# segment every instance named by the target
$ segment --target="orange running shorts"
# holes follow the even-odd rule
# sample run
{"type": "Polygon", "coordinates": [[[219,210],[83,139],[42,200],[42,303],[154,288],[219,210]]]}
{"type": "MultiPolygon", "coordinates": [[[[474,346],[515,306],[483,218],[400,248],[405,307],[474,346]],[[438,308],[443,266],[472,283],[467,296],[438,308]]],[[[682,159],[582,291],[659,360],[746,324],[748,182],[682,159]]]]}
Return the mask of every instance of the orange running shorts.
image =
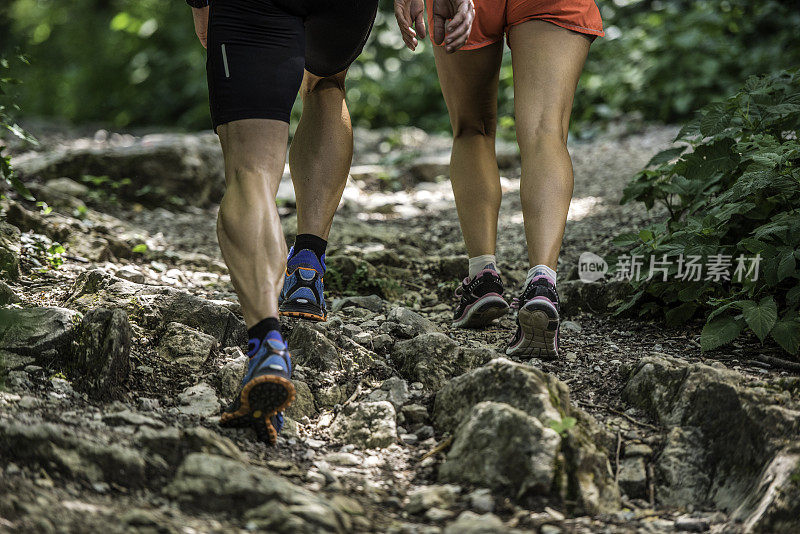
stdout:
{"type": "MultiPolygon", "coordinates": [[[[480,48],[502,40],[512,26],[534,19],[546,21],[576,32],[596,36],[604,36],[601,16],[598,8],[593,0],[474,0],[475,10],[475,18],[469,38],[461,50],[468,50],[480,48]]],[[[430,32],[433,28],[432,0],[427,0],[428,28],[430,32]]]]}

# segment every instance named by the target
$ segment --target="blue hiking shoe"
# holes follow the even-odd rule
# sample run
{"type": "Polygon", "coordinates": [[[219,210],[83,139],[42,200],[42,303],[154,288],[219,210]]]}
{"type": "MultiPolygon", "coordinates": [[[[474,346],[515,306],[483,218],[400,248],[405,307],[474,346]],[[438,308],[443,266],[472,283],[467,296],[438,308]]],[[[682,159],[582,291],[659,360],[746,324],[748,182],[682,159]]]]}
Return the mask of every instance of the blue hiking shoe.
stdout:
{"type": "Polygon", "coordinates": [[[324,290],[323,279],[326,269],[323,255],[321,260],[313,251],[306,249],[300,250],[295,254],[293,246],[290,250],[283,288],[279,297],[279,311],[281,315],[308,319],[318,321],[325,321],[327,317],[327,312],[323,294],[324,290]]]}
{"type": "Polygon", "coordinates": [[[253,339],[249,340],[248,355],[250,359],[247,373],[243,380],[241,389],[232,402],[223,412],[220,419],[220,425],[231,427],[251,426],[255,431],[259,440],[274,445],[277,441],[277,436],[283,425],[283,411],[293,402],[296,392],[291,380],[292,369],[291,356],[279,332],[273,330],[263,340],[253,339]]]}

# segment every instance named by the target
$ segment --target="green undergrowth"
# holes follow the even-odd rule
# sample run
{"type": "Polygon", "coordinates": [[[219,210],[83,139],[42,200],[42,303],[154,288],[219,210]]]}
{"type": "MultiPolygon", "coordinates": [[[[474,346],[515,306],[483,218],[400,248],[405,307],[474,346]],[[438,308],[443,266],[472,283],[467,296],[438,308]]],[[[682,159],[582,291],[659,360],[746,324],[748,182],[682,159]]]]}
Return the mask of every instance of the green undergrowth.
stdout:
{"type": "Polygon", "coordinates": [[[637,233],[618,236],[614,243],[625,248],[630,258],[641,257],[643,272],[653,265],[669,266],[651,278],[631,278],[635,294],[617,310],[638,309],[641,315],[662,316],[673,326],[701,316],[705,321],[700,341],[703,350],[713,350],[730,342],[746,332],[753,332],[763,344],[773,340],[788,353],[797,355],[800,339],[800,145],[796,134],[800,128],[800,71],[796,69],[749,79],[736,95],[704,107],[695,118],[683,127],[676,139],[680,145],[657,154],[626,188],[621,203],[639,201],[649,209],[658,203],[666,208],[667,219],[643,228],[637,233]],[[703,267],[699,276],[688,267],[691,257],[703,267]]]}

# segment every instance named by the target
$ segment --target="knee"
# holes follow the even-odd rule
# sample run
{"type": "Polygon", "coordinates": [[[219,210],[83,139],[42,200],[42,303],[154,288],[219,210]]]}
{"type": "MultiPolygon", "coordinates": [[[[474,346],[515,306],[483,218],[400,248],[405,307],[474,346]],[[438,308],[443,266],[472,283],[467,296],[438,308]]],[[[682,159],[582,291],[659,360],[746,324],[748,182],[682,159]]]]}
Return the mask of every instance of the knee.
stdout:
{"type": "Polygon", "coordinates": [[[301,97],[304,99],[310,96],[332,90],[344,96],[345,90],[345,80],[347,71],[346,70],[333,75],[324,77],[317,76],[308,72],[305,73],[301,89],[301,97]]]}
{"type": "Polygon", "coordinates": [[[480,136],[485,137],[494,138],[496,133],[497,125],[497,118],[495,114],[485,113],[487,114],[455,114],[451,119],[454,139],[480,136]]]}
{"type": "Polygon", "coordinates": [[[517,139],[521,149],[525,146],[557,143],[566,146],[568,134],[568,122],[566,125],[560,118],[544,117],[538,117],[530,119],[523,119],[517,118],[516,129],[517,139]]]}

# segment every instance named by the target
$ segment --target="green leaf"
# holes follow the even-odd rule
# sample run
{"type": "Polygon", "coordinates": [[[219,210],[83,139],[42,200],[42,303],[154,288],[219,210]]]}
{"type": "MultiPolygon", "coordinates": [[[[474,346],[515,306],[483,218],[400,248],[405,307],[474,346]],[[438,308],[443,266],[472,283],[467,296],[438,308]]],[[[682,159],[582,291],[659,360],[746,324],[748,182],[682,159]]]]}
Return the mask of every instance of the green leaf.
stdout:
{"type": "Polygon", "coordinates": [[[665,312],[665,317],[668,324],[672,326],[683,324],[693,316],[698,307],[698,302],[685,302],[682,304],[665,312]]]}
{"type": "Polygon", "coordinates": [[[785,351],[793,355],[797,355],[800,347],[800,320],[796,317],[785,317],[777,322],[771,332],[773,338],[785,351]]]}
{"type": "Polygon", "coordinates": [[[747,324],[758,337],[762,344],[777,320],[777,306],[774,300],[770,295],[761,299],[757,305],[754,301],[744,301],[742,304],[742,310],[744,318],[747,324]]]}
{"type": "Polygon", "coordinates": [[[700,131],[703,136],[710,137],[718,134],[725,130],[731,122],[732,117],[727,111],[724,104],[720,103],[716,103],[708,106],[707,111],[700,121],[700,131]]]}
{"type": "Polygon", "coordinates": [[[132,251],[134,253],[146,253],[148,249],[147,245],[143,243],[133,246],[132,251]]]}
{"type": "Polygon", "coordinates": [[[708,351],[713,350],[730,342],[736,338],[741,332],[743,326],[741,322],[729,316],[723,316],[714,319],[706,323],[702,330],[700,342],[702,351],[708,351]]]}
{"type": "Polygon", "coordinates": [[[796,265],[793,250],[790,249],[783,252],[781,255],[777,271],[777,282],[779,282],[795,273],[796,265]]]}
{"type": "Polygon", "coordinates": [[[650,167],[657,166],[663,164],[668,163],[681,155],[685,151],[685,147],[677,147],[668,149],[662,151],[653,156],[647,164],[646,167],[650,167]]]}

